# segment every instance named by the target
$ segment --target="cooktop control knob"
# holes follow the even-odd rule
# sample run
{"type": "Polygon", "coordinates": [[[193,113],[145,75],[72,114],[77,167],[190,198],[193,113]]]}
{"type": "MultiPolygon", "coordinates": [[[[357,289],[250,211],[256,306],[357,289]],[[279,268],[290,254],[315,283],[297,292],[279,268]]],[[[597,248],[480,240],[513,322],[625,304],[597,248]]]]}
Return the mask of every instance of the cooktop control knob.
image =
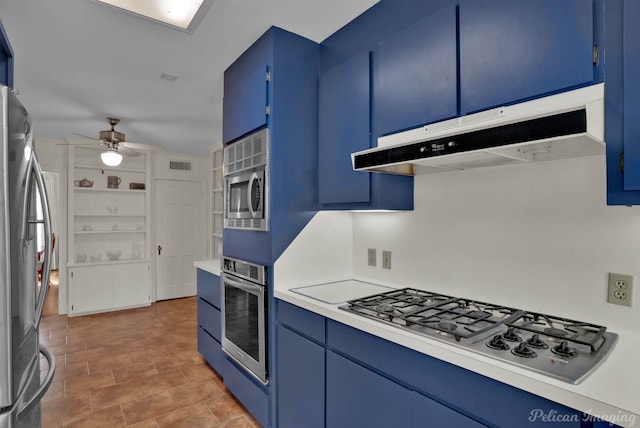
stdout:
{"type": "Polygon", "coordinates": [[[537,354],[529,348],[527,347],[525,343],[520,343],[518,346],[511,351],[514,355],[525,358],[534,358],[538,355],[537,354]]]}
{"type": "Polygon", "coordinates": [[[510,349],[510,347],[505,341],[502,336],[503,335],[495,335],[491,340],[486,343],[487,347],[494,349],[501,350],[506,350],[510,349]]]}
{"type": "Polygon", "coordinates": [[[538,349],[546,349],[549,347],[545,342],[540,339],[538,334],[533,334],[526,342],[528,346],[538,349]]]}
{"type": "Polygon", "coordinates": [[[551,348],[551,351],[556,354],[565,357],[574,357],[578,355],[578,354],[577,350],[568,346],[567,340],[563,341],[557,346],[551,348]]]}
{"type": "Polygon", "coordinates": [[[514,332],[514,328],[513,327],[509,327],[505,333],[504,332],[503,338],[508,341],[515,342],[521,342],[522,338],[514,332]]]}

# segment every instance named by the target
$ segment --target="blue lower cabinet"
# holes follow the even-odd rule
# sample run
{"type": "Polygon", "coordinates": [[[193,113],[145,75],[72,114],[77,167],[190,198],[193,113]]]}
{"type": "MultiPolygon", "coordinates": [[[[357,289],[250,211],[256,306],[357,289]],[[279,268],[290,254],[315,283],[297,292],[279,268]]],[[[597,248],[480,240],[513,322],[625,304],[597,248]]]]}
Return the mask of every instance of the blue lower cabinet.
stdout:
{"type": "MultiPolygon", "coordinates": [[[[619,426],[609,422],[601,420],[596,420],[594,421],[593,422],[593,428],[620,428],[619,426]]],[[[590,425],[586,425],[587,427],[590,425]]]]}
{"type": "Polygon", "coordinates": [[[325,348],[305,338],[280,325],[277,328],[277,419],[277,426],[281,428],[323,428],[325,424],[324,412],[325,408],[325,348]]]}
{"type": "Polygon", "coordinates": [[[326,403],[326,417],[327,427],[335,428],[346,427],[344,428],[362,427],[373,428],[377,427],[384,428],[392,427],[397,428],[412,427],[412,391],[401,386],[346,358],[327,350],[326,355],[326,386],[327,390],[326,403]]]}
{"type": "Polygon", "coordinates": [[[197,347],[199,352],[207,362],[220,376],[224,378],[224,365],[223,363],[224,355],[221,348],[221,344],[211,335],[201,327],[198,327],[197,339],[198,341],[197,347]]]}
{"type": "Polygon", "coordinates": [[[221,308],[221,299],[220,276],[211,273],[201,269],[197,269],[197,293],[198,297],[206,301],[219,309],[221,308]]]}
{"type": "Polygon", "coordinates": [[[224,368],[223,369],[225,386],[264,427],[269,426],[268,421],[268,395],[266,387],[260,384],[242,368],[226,356],[223,359],[224,368]]]}
{"type": "Polygon", "coordinates": [[[220,277],[211,273],[197,268],[197,293],[198,297],[197,308],[198,332],[198,351],[212,368],[224,377],[223,372],[223,356],[221,348],[221,339],[222,335],[221,320],[221,300],[220,277]]]}
{"type": "Polygon", "coordinates": [[[413,428],[430,427],[445,427],[468,428],[480,428],[485,426],[433,400],[418,393],[413,393],[413,428]]]}
{"type": "Polygon", "coordinates": [[[198,325],[203,328],[220,343],[221,341],[221,311],[207,302],[200,298],[199,297],[197,307],[198,312],[197,316],[198,320],[198,325]]]}

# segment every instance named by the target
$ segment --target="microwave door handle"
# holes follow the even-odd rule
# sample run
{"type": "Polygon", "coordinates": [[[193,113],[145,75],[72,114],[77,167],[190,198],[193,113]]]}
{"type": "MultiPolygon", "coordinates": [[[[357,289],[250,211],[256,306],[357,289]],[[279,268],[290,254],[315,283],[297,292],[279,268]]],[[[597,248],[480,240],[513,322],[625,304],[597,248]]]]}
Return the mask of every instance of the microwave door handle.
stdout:
{"type": "Polygon", "coordinates": [[[229,284],[234,287],[248,292],[262,292],[262,286],[256,285],[249,283],[242,282],[231,278],[225,275],[224,282],[229,284]]]}
{"type": "Polygon", "coordinates": [[[250,178],[247,190],[247,195],[248,209],[251,215],[251,218],[255,218],[255,211],[253,210],[252,191],[253,185],[255,181],[257,178],[257,174],[253,173],[250,178]]]}
{"type": "Polygon", "coordinates": [[[52,253],[52,238],[50,213],[42,171],[34,152],[32,162],[32,170],[36,179],[36,184],[38,188],[43,213],[44,235],[45,240],[44,257],[40,290],[39,297],[37,304],[35,321],[37,330],[42,315],[49,284],[52,253]]]}

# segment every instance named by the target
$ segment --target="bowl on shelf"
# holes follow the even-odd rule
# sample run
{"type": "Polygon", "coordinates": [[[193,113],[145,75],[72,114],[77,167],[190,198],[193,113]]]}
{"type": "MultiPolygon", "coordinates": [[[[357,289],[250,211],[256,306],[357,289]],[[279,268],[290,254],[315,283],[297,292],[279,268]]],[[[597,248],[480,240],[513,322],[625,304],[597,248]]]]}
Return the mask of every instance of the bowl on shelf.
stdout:
{"type": "Polygon", "coordinates": [[[98,255],[90,255],[89,257],[89,261],[92,262],[97,262],[101,261],[102,255],[100,254],[96,254],[98,255]]]}
{"type": "Polygon", "coordinates": [[[120,250],[116,250],[114,251],[107,251],[106,254],[110,261],[117,261],[119,258],[121,254],[121,252],[120,250]]]}

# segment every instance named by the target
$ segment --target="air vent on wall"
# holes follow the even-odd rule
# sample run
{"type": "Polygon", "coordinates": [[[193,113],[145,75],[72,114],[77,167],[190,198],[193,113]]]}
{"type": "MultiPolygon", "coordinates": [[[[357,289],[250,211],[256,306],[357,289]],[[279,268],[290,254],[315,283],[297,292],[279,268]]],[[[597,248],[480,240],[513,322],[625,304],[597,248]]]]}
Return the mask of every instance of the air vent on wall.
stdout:
{"type": "Polygon", "coordinates": [[[186,171],[191,171],[192,167],[191,162],[185,161],[169,161],[169,169],[171,170],[186,171]]]}

